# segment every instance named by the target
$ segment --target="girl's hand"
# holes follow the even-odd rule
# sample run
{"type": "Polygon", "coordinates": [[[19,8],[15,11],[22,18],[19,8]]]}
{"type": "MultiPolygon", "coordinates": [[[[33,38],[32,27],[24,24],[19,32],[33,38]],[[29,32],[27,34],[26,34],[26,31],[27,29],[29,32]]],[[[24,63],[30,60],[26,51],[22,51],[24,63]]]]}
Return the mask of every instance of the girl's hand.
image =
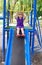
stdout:
{"type": "Polygon", "coordinates": [[[24,13],[23,17],[24,21],[26,19],[26,15],[24,13]]]}

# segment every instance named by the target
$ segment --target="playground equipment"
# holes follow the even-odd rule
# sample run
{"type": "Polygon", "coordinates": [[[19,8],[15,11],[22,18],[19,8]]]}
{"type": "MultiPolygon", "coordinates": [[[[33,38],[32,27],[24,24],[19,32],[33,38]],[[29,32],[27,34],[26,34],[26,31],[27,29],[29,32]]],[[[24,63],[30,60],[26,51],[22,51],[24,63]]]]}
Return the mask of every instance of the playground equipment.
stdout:
{"type": "Polygon", "coordinates": [[[17,64],[20,65],[20,64],[25,65],[26,64],[28,65],[29,64],[30,65],[30,43],[29,43],[29,37],[28,36],[29,36],[28,29],[25,29],[25,34],[26,35],[25,38],[22,38],[22,37],[18,38],[16,37],[16,30],[14,30],[12,28],[10,29],[10,36],[9,36],[8,49],[7,49],[6,59],[5,60],[6,60],[5,65],[12,65],[15,64],[15,65],[17,64]],[[14,58],[16,59],[14,60],[14,58]],[[25,48],[25,51],[24,48],[25,48]],[[28,36],[27,35],[28,34],[28,36]],[[24,40],[24,39],[26,39],[24,40]],[[29,47],[27,48],[27,47],[29,47]],[[15,34],[15,35],[14,34],[15,34]],[[11,38],[12,38],[12,39],[11,38]],[[15,42],[14,41],[15,41],[15,42]],[[28,43],[27,42],[28,42],[28,43]],[[25,43],[25,44],[24,44],[25,43]],[[29,48],[29,49],[28,48],[29,48]],[[28,52],[28,53],[27,52],[28,52]],[[26,62],[26,63],[25,63],[26,62]]]}
{"type": "MultiPolygon", "coordinates": [[[[10,30],[10,26],[9,26],[9,17],[10,17],[10,11],[8,10],[8,11],[6,11],[6,0],[4,0],[4,5],[3,5],[3,17],[0,17],[0,20],[3,20],[3,46],[2,46],[2,51],[3,51],[3,61],[5,61],[5,65],[8,65],[8,64],[11,65],[9,64],[10,63],[10,60],[8,61],[8,59],[10,59],[10,55],[12,51],[12,47],[11,46],[12,46],[12,37],[13,37],[13,33],[12,32],[13,30],[12,29],[10,30]],[[5,32],[7,32],[7,46],[8,46],[8,49],[6,53],[7,53],[8,56],[6,57],[6,59],[5,59],[5,32]],[[12,36],[11,37],[9,36],[9,31],[10,31],[10,33],[12,36]],[[10,53],[9,53],[9,50],[10,50],[10,53]],[[6,15],[8,16],[6,17],[6,15]],[[6,24],[6,23],[8,23],[6,24]],[[7,58],[7,57],[9,57],[7,58]],[[11,42],[10,42],[11,41],[11,42]],[[8,64],[7,63],[8,63],[8,64]]],[[[32,48],[32,52],[34,53],[34,40],[35,38],[34,38],[35,34],[37,34],[37,33],[35,33],[35,31],[37,32],[37,30],[35,30],[35,27],[36,27],[36,0],[33,1],[33,5],[31,5],[33,7],[33,12],[32,12],[32,10],[31,10],[31,21],[30,21],[30,25],[32,28],[27,27],[27,28],[25,27],[25,35],[26,35],[25,40],[26,40],[24,43],[26,42],[25,49],[26,50],[26,54],[25,54],[26,56],[25,56],[25,59],[28,60],[26,61],[27,62],[27,65],[29,64],[29,65],[32,64],[30,63],[30,43],[32,48]],[[34,16],[34,20],[32,20],[32,13],[33,13],[34,16]],[[30,31],[30,36],[28,35],[30,31]],[[27,33],[28,33],[28,34],[27,33]]],[[[40,44],[40,47],[42,42],[42,41],[38,43],[40,44]]],[[[9,7],[8,7],[9,10],[9,7]]],[[[24,41],[24,38],[23,41],[24,41]]],[[[10,6],[10,5],[8,4],[10,6]]],[[[39,40],[40,41],[40,39],[39,40]]],[[[11,64],[13,64],[11,63],[11,64]]],[[[39,27],[38,27],[39,28],[39,27]]],[[[38,37],[39,38],[39,37],[38,37]]],[[[23,60],[24,61],[24,60],[23,60]]],[[[21,61],[22,62],[22,61],[21,61]]],[[[24,63],[24,62],[23,62],[24,63]]]]}

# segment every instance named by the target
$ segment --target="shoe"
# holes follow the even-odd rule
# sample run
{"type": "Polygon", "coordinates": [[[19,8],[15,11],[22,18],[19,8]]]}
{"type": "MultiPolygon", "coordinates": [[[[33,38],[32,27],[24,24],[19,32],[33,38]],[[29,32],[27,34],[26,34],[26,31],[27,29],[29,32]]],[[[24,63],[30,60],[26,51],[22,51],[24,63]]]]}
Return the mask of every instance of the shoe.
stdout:
{"type": "Polygon", "coordinates": [[[20,35],[23,37],[25,37],[25,34],[20,35]]]}
{"type": "Polygon", "coordinates": [[[17,37],[20,37],[20,34],[16,34],[17,37]]]}

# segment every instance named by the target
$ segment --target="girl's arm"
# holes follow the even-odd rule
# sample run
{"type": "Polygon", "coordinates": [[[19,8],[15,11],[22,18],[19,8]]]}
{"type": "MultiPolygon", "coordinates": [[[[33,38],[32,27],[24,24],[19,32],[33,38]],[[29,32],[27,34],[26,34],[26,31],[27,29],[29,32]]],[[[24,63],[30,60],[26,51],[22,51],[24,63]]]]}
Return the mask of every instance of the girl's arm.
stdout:
{"type": "Polygon", "coordinates": [[[18,17],[17,12],[14,17],[15,17],[16,20],[18,17]]]}
{"type": "Polygon", "coordinates": [[[24,13],[23,17],[24,21],[26,19],[26,15],[24,13]]]}

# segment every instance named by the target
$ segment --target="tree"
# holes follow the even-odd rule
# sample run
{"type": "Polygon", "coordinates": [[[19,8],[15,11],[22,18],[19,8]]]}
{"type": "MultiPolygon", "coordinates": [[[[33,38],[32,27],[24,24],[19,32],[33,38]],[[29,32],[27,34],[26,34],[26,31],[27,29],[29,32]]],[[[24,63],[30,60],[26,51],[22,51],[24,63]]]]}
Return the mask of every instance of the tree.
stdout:
{"type": "Polygon", "coordinates": [[[37,16],[42,16],[42,0],[37,0],[37,16]]]}

